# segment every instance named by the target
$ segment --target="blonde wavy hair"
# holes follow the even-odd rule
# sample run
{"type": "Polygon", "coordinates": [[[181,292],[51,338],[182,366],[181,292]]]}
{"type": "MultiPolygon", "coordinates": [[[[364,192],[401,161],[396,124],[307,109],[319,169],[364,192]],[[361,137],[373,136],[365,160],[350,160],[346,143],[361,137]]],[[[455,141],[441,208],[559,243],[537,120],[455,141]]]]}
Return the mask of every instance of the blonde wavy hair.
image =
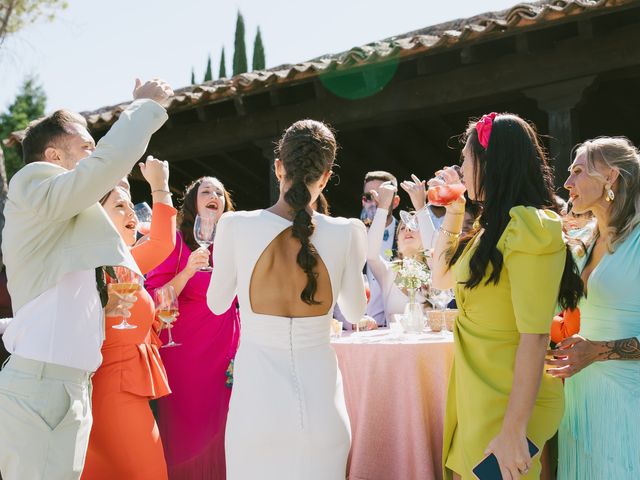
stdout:
{"type": "Polygon", "coordinates": [[[575,157],[585,154],[588,174],[606,183],[606,178],[597,171],[596,166],[598,162],[617,171],[619,175],[614,185],[615,198],[612,204],[606,239],[608,251],[613,252],[616,246],[628,236],[640,222],[640,151],[625,137],[600,137],[583,142],[575,148],[575,157]]]}

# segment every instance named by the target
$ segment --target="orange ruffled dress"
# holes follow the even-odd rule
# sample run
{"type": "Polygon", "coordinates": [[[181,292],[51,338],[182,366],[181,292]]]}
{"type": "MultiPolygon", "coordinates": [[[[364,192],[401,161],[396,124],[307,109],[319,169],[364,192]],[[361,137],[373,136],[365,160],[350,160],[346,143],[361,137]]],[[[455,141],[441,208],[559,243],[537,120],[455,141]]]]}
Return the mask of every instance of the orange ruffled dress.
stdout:
{"type": "MultiPolygon", "coordinates": [[[[136,293],[137,300],[132,308],[129,323],[136,325],[136,329],[118,330],[111,327],[121,322],[121,317],[106,317],[105,338],[102,349],[103,362],[92,379],[93,391],[92,397],[93,422],[84,470],[81,479],[86,480],[113,480],[117,479],[138,480],[162,480],[168,478],[166,464],[159,432],[148,401],[171,393],[166,374],[158,349],[162,342],[158,339],[159,323],[155,318],[155,308],[151,296],[143,289],[136,293]]],[[[176,233],[176,210],[165,204],[154,204],[151,231],[148,240],[132,249],[132,254],[142,272],[146,273],[161,263],[174,249],[176,233]]]]}

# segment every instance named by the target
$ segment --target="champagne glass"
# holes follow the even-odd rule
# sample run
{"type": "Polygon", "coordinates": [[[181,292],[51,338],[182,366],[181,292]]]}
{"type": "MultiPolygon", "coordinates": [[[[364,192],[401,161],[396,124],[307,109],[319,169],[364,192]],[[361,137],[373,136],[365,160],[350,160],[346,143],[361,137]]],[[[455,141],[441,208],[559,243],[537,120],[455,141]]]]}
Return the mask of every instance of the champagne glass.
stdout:
{"type": "Polygon", "coordinates": [[[152,217],[152,210],[146,202],[135,204],[134,211],[138,220],[138,228],[139,232],[143,235],[148,235],[150,232],[150,228],[152,217]]]}
{"type": "Polygon", "coordinates": [[[157,289],[154,294],[156,313],[158,317],[168,330],[168,336],[169,342],[161,347],[162,348],[179,346],[180,344],[173,341],[172,334],[172,329],[171,325],[179,314],[178,307],[178,300],[174,289],[171,285],[166,285],[157,289]]]}
{"type": "MultiPolygon", "coordinates": [[[[213,215],[203,215],[205,216],[196,215],[194,223],[194,238],[201,247],[208,250],[209,246],[213,244],[215,233],[217,218],[213,215]]],[[[212,271],[212,267],[208,265],[206,267],[202,267],[199,271],[212,271]]]]}
{"type": "MultiPolygon", "coordinates": [[[[138,274],[127,268],[122,266],[113,267],[116,277],[113,282],[108,284],[108,288],[110,291],[119,295],[130,295],[135,293],[142,288],[142,278],[138,274]]],[[[128,323],[126,317],[123,316],[120,324],[112,326],[112,328],[122,330],[138,328],[137,326],[128,323]]]]}

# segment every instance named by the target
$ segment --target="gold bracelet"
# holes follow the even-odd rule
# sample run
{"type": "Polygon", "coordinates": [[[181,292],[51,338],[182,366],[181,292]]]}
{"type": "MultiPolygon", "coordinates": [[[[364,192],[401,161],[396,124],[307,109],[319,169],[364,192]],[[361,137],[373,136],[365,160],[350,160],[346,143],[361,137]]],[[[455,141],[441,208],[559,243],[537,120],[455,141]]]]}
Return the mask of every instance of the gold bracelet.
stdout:
{"type": "Polygon", "coordinates": [[[440,232],[444,234],[450,238],[454,239],[458,239],[460,237],[461,233],[454,233],[447,230],[441,227],[439,228],[439,232],[440,232]]]}
{"type": "Polygon", "coordinates": [[[157,190],[153,190],[151,193],[153,194],[159,192],[161,192],[169,195],[172,196],[172,192],[168,191],[169,190],[158,189],[157,190]]]}

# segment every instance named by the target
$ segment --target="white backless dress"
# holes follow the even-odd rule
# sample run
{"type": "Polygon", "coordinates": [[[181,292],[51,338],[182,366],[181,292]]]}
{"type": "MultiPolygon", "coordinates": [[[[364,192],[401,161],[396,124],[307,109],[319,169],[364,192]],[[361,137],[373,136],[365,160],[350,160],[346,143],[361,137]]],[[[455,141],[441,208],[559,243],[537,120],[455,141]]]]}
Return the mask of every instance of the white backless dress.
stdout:
{"type": "Polygon", "coordinates": [[[291,221],[265,210],[225,213],[218,223],[213,255],[213,272],[207,298],[209,306],[213,312],[226,311],[236,294],[240,305],[241,333],[240,345],[235,358],[233,389],[229,407],[225,441],[227,480],[344,480],[351,437],[341,378],[335,354],[329,343],[333,307],[338,301],[346,320],[357,322],[365,312],[366,305],[362,272],[366,256],[367,241],[365,226],[359,221],[316,214],[312,217],[316,227],[311,240],[327,270],[330,279],[333,303],[327,314],[314,317],[292,318],[254,313],[251,308],[250,283],[255,265],[274,239],[292,225],[291,221]]]}

